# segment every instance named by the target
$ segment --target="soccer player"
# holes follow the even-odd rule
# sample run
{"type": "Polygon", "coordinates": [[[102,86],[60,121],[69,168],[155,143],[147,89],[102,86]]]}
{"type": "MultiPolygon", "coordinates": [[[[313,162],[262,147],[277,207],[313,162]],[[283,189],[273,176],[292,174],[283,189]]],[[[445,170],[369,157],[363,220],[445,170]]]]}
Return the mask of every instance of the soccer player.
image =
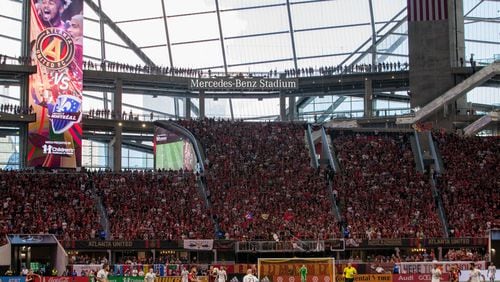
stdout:
{"type": "Polygon", "coordinates": [[[243,278],[243,282],[258,282],[258,278],[253,275],[253,270],[248,268],[247,273],[243,278]]]}
{"type": "Polygon", "coordinates": [[[188,278],[189,282],[198,282],[197,273],[197,269],[196,267],[192,267],[191,270],[192,271],[188,274],[188,278]]]}
{"type": "Polygon", "coordinates": [[[460,274],[459,273],[458,266],[456,265],[452,265],[450,269],[450,282],[459,282],[459,278],[460,274]]]}
{"type": "Polygon", "coordinates": [[[496,268],[493,262],[490,262],[490,264],[487,271],[487,275],[489,279],[490,282],[494,282],[495,280],[496,272],[496,268]]]}
{"type": "Polygon", "coordinates": [[[431,271],[432,279],[431,277],[431,282],[440,282],[440,281],[442,274],[441,270],[437,262],[438,261],[434,261],[434,267],[431,271]]]}
{"type": "Polygon", "coordinates": [[[301,278],[301,282],[306,282],[307,274],[308,271],[306,266],[305,265],[301,265],[303,266],[299,269],[300,276],[301,278]]]}
{"type": "Polygon", "coordinates": [[[189,273],[189,271],[185,268],[187,267],[183,267],[181,273],[181,282],[189,282],[189,277],[188,279],[189,273]]]}
{"type": "Polygon", "coordinates": [[[470,271],[471,269],[469,276],[468,282],[481,282],[480,279],[481,275],[483,277],[483,281],[485,281],[485,277],[484,276],[481,272],[476,266],[474,263],[471,263],[470,266],[470,271]]]}
{"type": "Polygon", "coordinates": [[[351,262],[349,262],[347,266],[347,267],[344,268],[343,273],[343,274],[345,278],[345,282],[353,282],[354,280],[355,275],[357,275],[357,271],[356,268],[353,267],[351,262]]]}
{"type": "Polygon", "coordinates": [[[146,274],[144,278],[144,282],[154,282],[154,281],[156,277],[156,273],[155,275],[154,270],[152,266],[149,270],[150,271],[146,274]]]}
{"type": "Polygon", "coordinates": [[[223,267],[222,265],[217,273],[217,280],[215,281],[220,282],[226,282],[227,278],[227,274],[225,270],[224,266],[223,267]]]}
{"type": "Polygon", "coordinates": [[[98,271],[97,276],[97,282],[108,282],[108,275],[110,268],[108,263],[104,263],[102,269],[98,271]]]}

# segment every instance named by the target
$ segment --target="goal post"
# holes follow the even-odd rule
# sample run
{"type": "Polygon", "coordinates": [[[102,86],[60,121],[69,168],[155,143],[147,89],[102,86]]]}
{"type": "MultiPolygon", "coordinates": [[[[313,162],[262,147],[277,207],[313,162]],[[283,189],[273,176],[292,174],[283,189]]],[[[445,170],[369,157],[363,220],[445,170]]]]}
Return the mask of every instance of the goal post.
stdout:
{"type": "Polygon", "coordinates": [[[257,275],[260,282],[335,282],[336,275],[335,268],[335,259],[330,257],[325,258],[258,258],[258,264],[257,275]]]}

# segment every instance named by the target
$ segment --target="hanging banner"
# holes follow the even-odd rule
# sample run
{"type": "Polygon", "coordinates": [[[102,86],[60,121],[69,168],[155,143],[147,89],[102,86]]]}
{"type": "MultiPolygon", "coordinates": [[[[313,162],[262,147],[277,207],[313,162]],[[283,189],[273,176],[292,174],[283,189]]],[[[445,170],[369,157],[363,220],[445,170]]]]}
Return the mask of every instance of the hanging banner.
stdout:
{"type": "Polygon", "coordinates": [[[204,240],[198,240],[190,239],[186,239],[183,241],[183,245],[184,249],[189,250],[212,250],[213,248],[213,244],[214,240],[208,240],[210,239],[204,240]]]}
{"type": "Polygon", "coordinates": [[[37,68],[37,72],[29,77],[29,104],[33,107],[36,117],[36,122],[29,124],[28,141],[28,166],[35,167],[60,168],[75,168],[81,166],[81,150],[82,128],[81,124],[82,110],[83,73],[82,69],[83,53],[83,0],[53,0],[47,1],[31,0],[30,35],[31,58],[33,63],[37,68]]]}

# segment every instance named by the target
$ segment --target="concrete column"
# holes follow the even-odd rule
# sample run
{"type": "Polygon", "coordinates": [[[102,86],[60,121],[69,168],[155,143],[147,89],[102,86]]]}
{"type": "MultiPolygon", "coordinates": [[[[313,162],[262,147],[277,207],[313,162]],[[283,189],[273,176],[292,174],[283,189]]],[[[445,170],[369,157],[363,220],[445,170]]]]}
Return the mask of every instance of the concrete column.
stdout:
{"type": "Polygon", "coordinates": [[[366,81],[365,79],[365,84],[364,107],[364,118],[368,118],[372,117],[373,113],[373,88],[372,81],[371,79],[367,79],[366,81]]]}
{"type": "Polygon", "coordinates": [[[120,171],[122,167],[121,159],[122,159],[122,114],[122,102],[123,86],[123,82],[120,78],[115,81],[115,92],[113,96],[113,102],[112,100],[113,109],[115,112],[115,118],[117,119],[114,130],[115,136],[112,141],[112,167],[113,171],[120,171]]]}
{"type": "Polygon", "coordinates": [[[112,158],[112,167],[113,171],[118,172],[122,169],[122,128],[120,120],[117,125],[115,127],[115,135],[112,141],[112,147],[113,151],[112,158]]]}
{"type": "Polygon", "coordinates": [[[455,85],[454,77],[451,71],[452,66],[457,66],[457,62],[463,55],[463,48],[464,44],[463,33],[463,0],[456,0],[452,1],[448,1],[447,12],[447,19],[435,20],[417,20],[408,22],[409,55],[410,73],[411,107],[422,107],[455,85]]]}
{"type": "Polygon", "coordinates": [[[285,121],[287,120],[286,115],[286,97],[283,92],[280,92],[279,100],[280,102],[280,119],[281,121],[285,121]]]}
{"type": "Polygon", "coordinates": [[[200,90],[199,95],[199,118],[202,119],[205,117],[205,92],[204,90],[200,90]]]}
{"type": "Polygon", "coordinates": [[[190,119],[191,117],[191,99],[189,98],[185,98],[184,104],[185,108],[184,110],[185,116],[186,119],[190,119]]]}
{"type": "Polygon", "coordinates": [[[290,96],[289,99],[289,106],[288,104],[289,111],[288,120],[293,121],[296,119],[296,101],[295,96],[290,96]]]}

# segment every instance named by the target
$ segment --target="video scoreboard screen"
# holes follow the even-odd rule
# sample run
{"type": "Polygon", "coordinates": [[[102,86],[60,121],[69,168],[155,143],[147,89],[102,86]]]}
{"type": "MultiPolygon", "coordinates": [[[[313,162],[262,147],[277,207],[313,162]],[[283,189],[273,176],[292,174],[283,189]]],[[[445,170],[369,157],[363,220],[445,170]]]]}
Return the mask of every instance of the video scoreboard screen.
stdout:
{"type": "Polygon", "coordinates": [[[196,161],[193,147],[189,140],[186,138],[168,130],[157,126],[155,129],[154,145],[155,167],[157,169],[178,170],[182,169],[187,170],[193,170],[195,167],[196,161]]]}

